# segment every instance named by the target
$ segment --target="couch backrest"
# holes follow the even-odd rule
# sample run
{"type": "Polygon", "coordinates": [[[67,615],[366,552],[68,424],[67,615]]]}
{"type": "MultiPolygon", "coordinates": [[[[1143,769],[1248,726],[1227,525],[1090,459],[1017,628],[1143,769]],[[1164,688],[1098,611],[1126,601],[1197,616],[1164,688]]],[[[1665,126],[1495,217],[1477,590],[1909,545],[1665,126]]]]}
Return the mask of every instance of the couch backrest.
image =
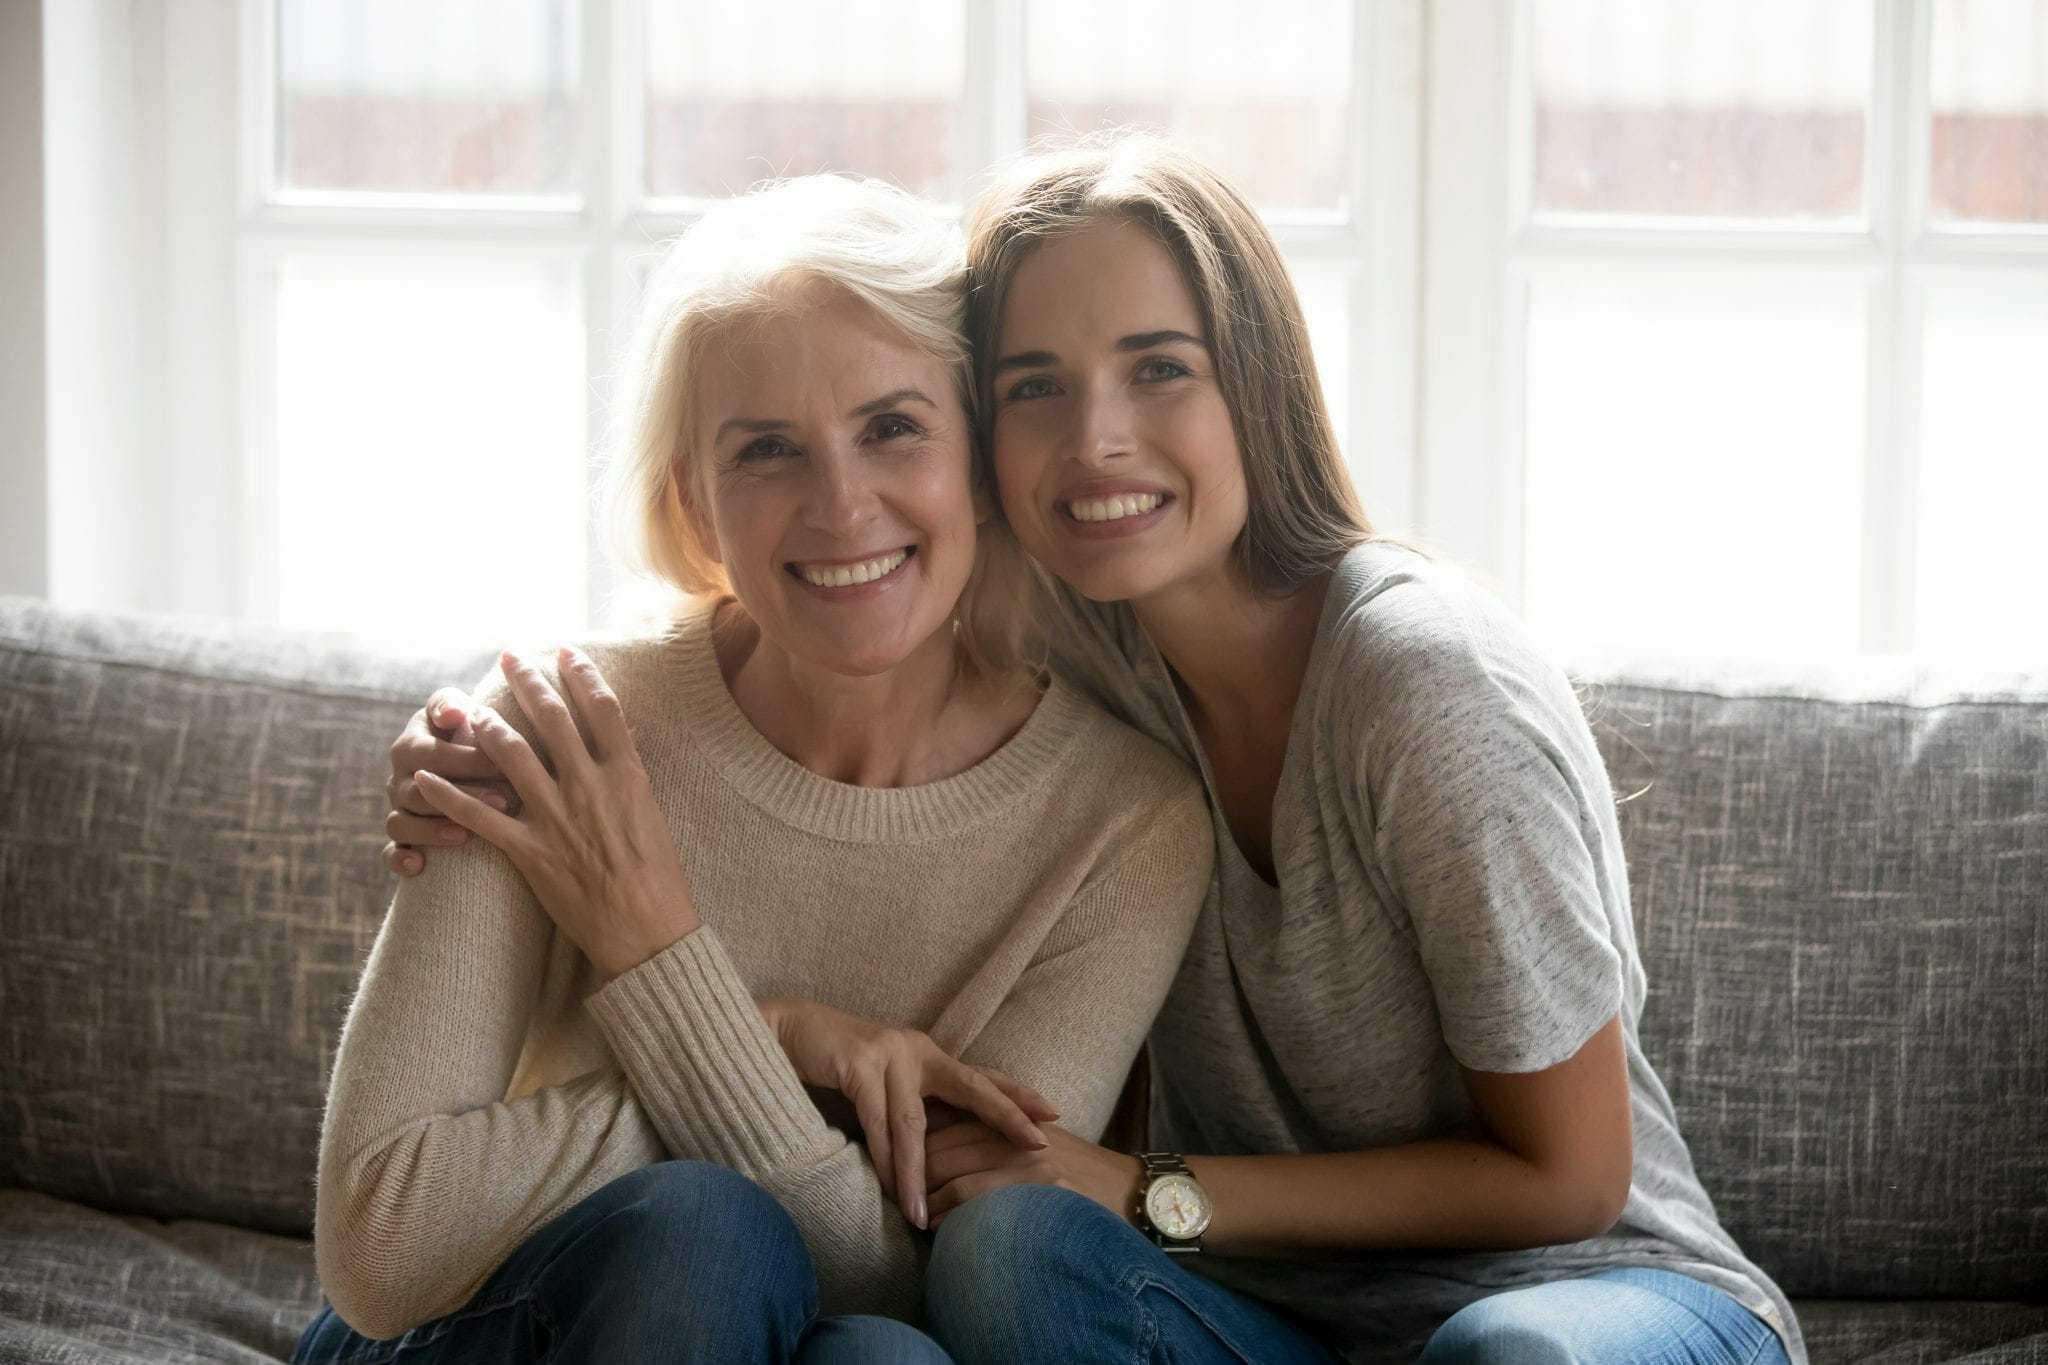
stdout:
{"type": "Polygon", "coordinates": [[[309,1229],[323,1087],[347,1000],[391,893],[379,861],[387,744],[435,684],[479,678],[485,662],[474,649],[427,661],[328,638],[191,621],[62,612],[20,599],[0,599],[0,1186],[26,1186],[116,1211],[205,1218],[296,1234],[309,1229]]]}
{"type": "Polygon", "coordinates": [[[1972,685],[1908,678],[1880,663],[1849,677],[1793,682],[1611,677],[1588,701],[1618,796],[1649,788],[1620,808],[1635,913],[1650,985],[1642,1043],[1671,1092],[1703,1182],[1737,1241],[1794,1296],[2028,1298],[2048,1292],[2048,707],[2048,676],[1972,685]]]}
{"type": "MultiPolygon", "coordinates": [[[[1737,1240],[1794,1295],[2040,1297],[2048,1287],[2048,677],[1991,689],[1703,680],[1612,670],[1588,700],[1618,794],[1649,788],[1620,808],[1649,991],[1642,1040],[1672,1094],[1703,1180],[1737,1240]]],[[[0,598],[0,1186],[23,1185],[120,1211],[206,1218],[302,1234],[310,1224],[319,1114],[343,1011],[392,887],[378,863],[387,742],[432,686],[481,676],[490,651],[458,648],[426,659],[326,638],[203,622],[72,613],[0,598]]]]}

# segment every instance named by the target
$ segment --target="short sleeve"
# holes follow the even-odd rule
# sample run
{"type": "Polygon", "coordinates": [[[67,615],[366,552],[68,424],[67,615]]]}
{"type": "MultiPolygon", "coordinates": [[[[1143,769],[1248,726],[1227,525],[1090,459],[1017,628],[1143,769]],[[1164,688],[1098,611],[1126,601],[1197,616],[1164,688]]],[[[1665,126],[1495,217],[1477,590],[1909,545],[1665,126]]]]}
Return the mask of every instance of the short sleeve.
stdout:
{"type": "Polygon", "coordinates": [[[1389,628],[1359,641],[1358,778],[1368,792],[1373,854],[1410,928],[1436,1003],[1446,1044],[1459,1063],[1476,1071],[1533,1072],[1564,1062],[1623,1007],[1622,961],[1615,942],[1614,914],[1627,914],[1625,871],[1607,866],[1601,802],[1610,800],[1604,770],[1569,683],[1514,624],[1438,601],[1427,614],[1395,608],[1389,628]]]}

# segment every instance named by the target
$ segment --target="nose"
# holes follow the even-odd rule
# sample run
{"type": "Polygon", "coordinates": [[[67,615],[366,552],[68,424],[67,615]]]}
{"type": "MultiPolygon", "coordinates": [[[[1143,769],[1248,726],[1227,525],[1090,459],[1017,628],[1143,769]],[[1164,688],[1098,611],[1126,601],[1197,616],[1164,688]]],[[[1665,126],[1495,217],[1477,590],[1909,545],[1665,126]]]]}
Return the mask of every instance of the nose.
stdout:
{"type": "Polygon", "coordinates": [[[1128,397],[1118,385],[1092,386],[1083,393],[1076,407],[1073,455],[1084,465],[1101,466],[1131,452],[1134,447],[1133,413],[1128,397]]]}
{"type": "Polygon", "coordinates": [[[806,521],[813,528],[835,537],[852,537],[875,515],[877,501],[871,479],[872,473],[857,453],[850,450],[821,452],[812,462],[813,473],[805,506],[806,521]]]}

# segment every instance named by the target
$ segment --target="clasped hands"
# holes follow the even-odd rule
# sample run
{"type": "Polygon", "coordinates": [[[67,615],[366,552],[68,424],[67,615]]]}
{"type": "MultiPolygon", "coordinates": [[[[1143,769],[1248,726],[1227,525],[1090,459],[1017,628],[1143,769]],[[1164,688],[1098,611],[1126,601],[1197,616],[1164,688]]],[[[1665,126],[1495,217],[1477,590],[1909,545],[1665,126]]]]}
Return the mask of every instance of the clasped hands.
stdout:
{"type": "MultiPolygon", "coordinates": [[[[608,979],[630,971],[700,927],[686,874],[616,695],[586,654],[565,646],[558,655],[566,700],[538,669],[508,650],[499,659],[508,684],[552,759],[552,769],[500,715],[453,692],[437,693],[394,746],[393,815],[386,825],[395,842],[459,842],[458,826],[504,852],[556,924],[608,979]],[[518,796],[517,810],[483,787],[457,786],[429,766],[477,781],[503,777],[518,796]],[[474,740],[473,748],[442,738],[436,729],[474,740]],[[445,826],[418,808],[420,801],[452,824],[445,826]]],[[[950,1210],[974,1195],[1010,1183],[1044,1183],[1074,1189],[1127,1218],[1139,1181],[1137,1160],[1081,1139],[1050,1122],[1059,1115],[1039,1093],[993,1069],[961,1063],[918,1030],[889,1027],[809,1000],[766,1000],[758,1005],[803,1082],[843,1094],[853,1107],[883,1190],[916,1226],[936,1228],[950,1210]]],[[[418,871],[394,841],[384,855],[393,870],[418,871]]]]}
{"type": "Polygon", "coordinates": [[[1051,1122],[1059,1115],[1038,1092],[992,1068],[964,1064],[917,1030],[890,1027],[811,1001],[769,999],[758,1003],[795,1068],[807,1084],[840,1092],[851,1103],[882,1187],[916,1227],[935,1229],[951,1210],[975,1195],[1006,1184],[1041,1183],[1075,1189],[1127,1218],[1136,1200],[1137,1159],[1090,1143],[1051,1122]]]}

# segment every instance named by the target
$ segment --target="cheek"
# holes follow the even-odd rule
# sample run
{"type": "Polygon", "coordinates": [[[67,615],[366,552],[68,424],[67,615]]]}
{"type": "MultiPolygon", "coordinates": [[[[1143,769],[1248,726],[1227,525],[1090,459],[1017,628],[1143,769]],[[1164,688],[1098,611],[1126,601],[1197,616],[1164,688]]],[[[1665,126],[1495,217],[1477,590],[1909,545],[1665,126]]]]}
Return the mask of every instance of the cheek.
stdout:
{"type": "Polygon", "coordinates": [[[728,573],[749,574],[757,568],[755,561],[771,551],[779,535],[780,518],[777,513],[773,491],[758,484],[745,484],[712,492],[708,529],[712,536],[711,548],[727,567],[728,573]]]}
{"type": "Polygon", "coordinates": [[[905,491],[919,509],[924,528],[933,538],[947,540],[972,539],[980,519],[974,493],[970,457],[964,452],[953,450],[932,451],[919,460],[905,491]]]}
{"type": "Polygon", "coordinates": [[[993,460],[998,488],[1006,508],[1016,520],[1019,514],[1028,514],[1032,491],[1045,469],[1048,445],[1044,432],[1038,429],[1043,423],[1030,421],[1027,414],[1009,414],[999,420],[993,434],[993,460]]]}
{"type": "Polygon", "coordinates": [[[1192,406],[1183,413],[1176,439],[1177,448],[1183,452],[1183,465],[1191,481],[1214,503],[1224,508],[1242,508],[1247,498],[1243,461],[1226,409],[1218,402],[1192,406]]]}

